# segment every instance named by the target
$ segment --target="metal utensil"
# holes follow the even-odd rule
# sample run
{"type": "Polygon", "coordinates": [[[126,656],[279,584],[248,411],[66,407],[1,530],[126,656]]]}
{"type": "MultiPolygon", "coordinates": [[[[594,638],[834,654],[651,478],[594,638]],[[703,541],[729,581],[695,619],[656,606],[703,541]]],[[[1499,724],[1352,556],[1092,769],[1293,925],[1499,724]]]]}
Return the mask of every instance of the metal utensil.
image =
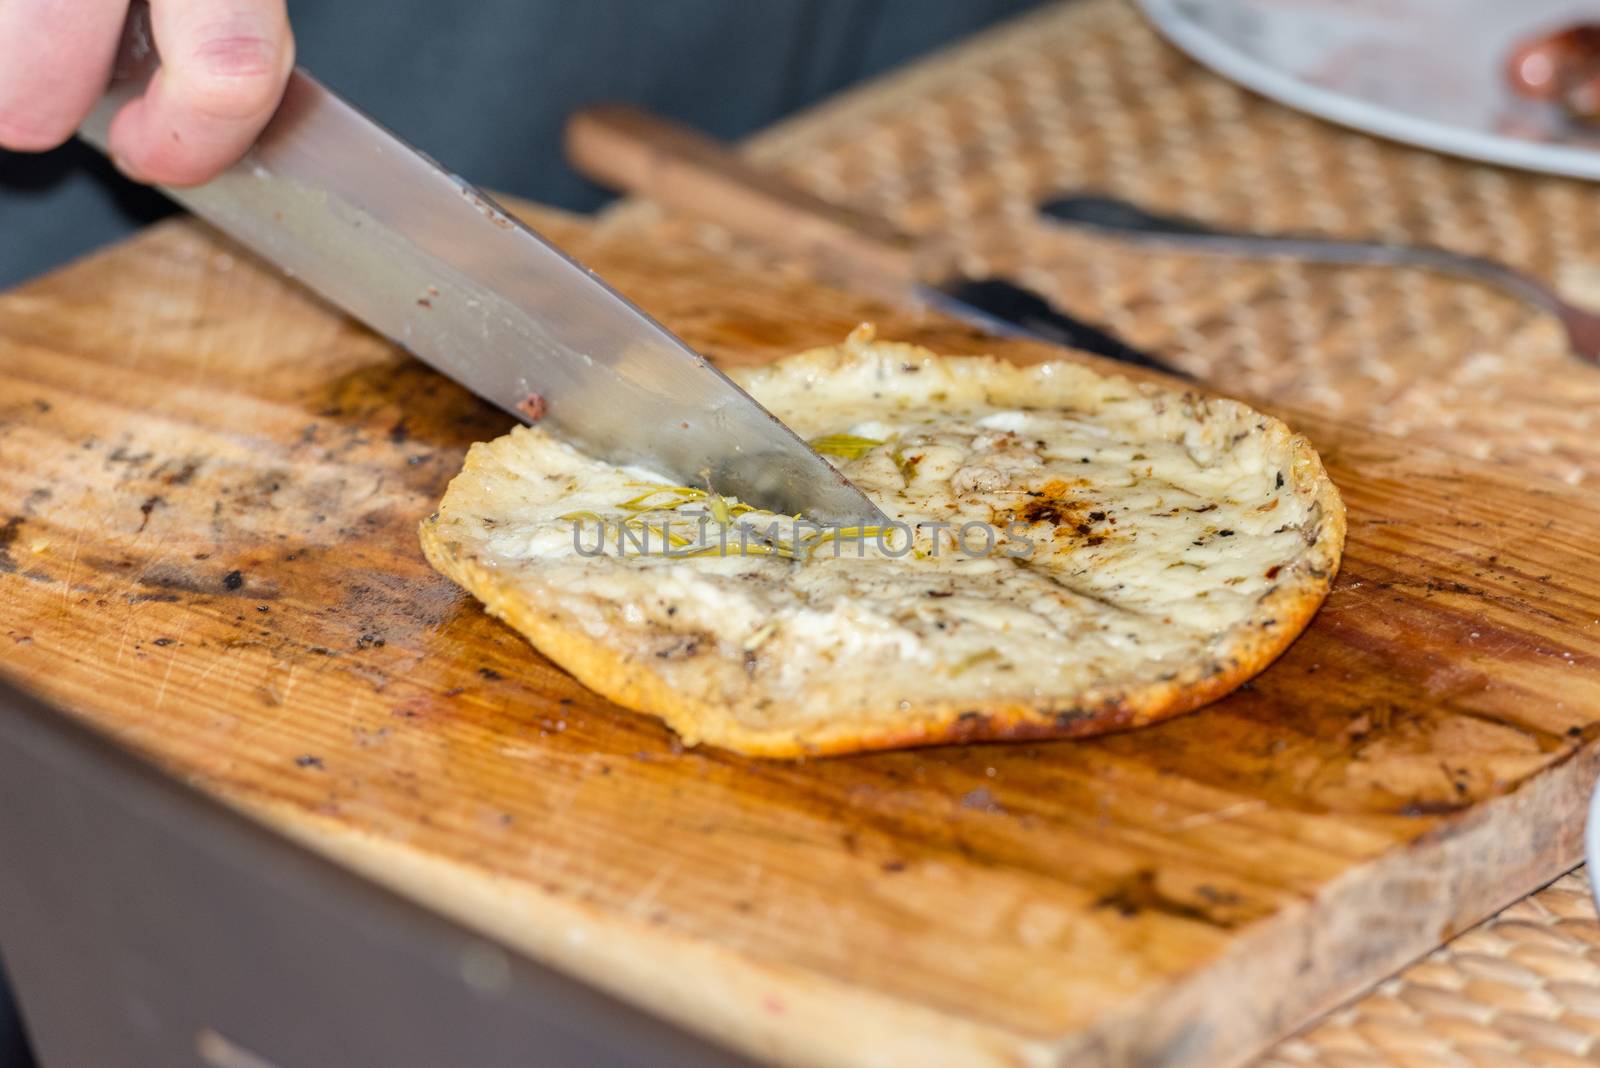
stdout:
{"type": "MultiPolygon", "coordinates": [[[[197,188],[163,190],[172,198],[445,374],[526,421],[540,420],[561,436],[610,461],[644,465],[694,485],[706,485],[775,510],[850,525],[887,522],[877,508],[798,437],[683,342],[503,210],[493,200],[387,132],[300,70],[294,73],[275,117],[248,154],[222,176],[197,188]]],[[[144,5],[134,5],[111,88],[84,125],[82,137],[104,150],[111,117],[144,86],[158,63],[144,5]]]]}
{"type": "Polygon", "coordinates": [[[955,272],[944,251],[896,230],[885,221],[832,204],[746,162],[731,149],[700,132],[631,107],[611,105],[587,108],[572,115],[566,133],[568,156],[582,173],[608,186],[643,195],[666,205],[715,220],[736,231],[786,250],[818,265],[825,278],[899,302],[930,306],[996,335],[1043,340],[1115,359],[1125,363],[1188,377],[1166,362],[1058,309],[1042,296],[1005,278],[970,279],[955,272]]]}
{"type": "Polygon", "coordinates": [[[1085,194],[1055,198],[1040,207],[1041,214],[1064,224],[1137,241],[1211,254],[1251,258],[1280,258],[1319,263],[1416,267],[1458,276],[1494,286],[1559,318],[1574,354],[1592,362],[1600,362],[1600,315],[1572,306],[1539,279],[1497,261],[1430,246],[1359,240],[1343,240],[1291,234],[1278,235],[1219,230],[1190,219],[1155,214],[1124,200],[1101,195],[1085,194]]]}

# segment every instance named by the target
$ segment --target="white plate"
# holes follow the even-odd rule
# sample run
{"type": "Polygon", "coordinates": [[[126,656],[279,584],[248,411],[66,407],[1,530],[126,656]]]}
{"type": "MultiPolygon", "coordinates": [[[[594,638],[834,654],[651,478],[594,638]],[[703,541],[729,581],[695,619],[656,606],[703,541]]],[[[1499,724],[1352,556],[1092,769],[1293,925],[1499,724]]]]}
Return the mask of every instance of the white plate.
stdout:
{"type": "Polygon", "coordinates": [[[1506,57],[1513,46],[1529,36],[1600,17],[1597,0],[1136,0],[1162,34],[1199,62],[1267,97],[1332,121],[1397,140],[1457,155],[1515,167],[1600,180],[1600,132],[1577,129],[1552,105],[1516,98],[1505,81],[1506,57]]]}

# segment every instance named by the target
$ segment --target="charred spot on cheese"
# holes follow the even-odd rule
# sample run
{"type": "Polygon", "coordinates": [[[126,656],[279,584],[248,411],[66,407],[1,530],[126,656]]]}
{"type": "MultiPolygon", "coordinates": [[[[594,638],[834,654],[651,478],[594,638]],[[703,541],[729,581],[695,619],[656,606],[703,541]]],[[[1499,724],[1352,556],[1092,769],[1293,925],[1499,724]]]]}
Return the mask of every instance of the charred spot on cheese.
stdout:
{"type": "Polygon", "coordinates": [[[523,427],[473,452],[422,536],[429,559],[586,684],[625,706],[661,716],[691,744],[705,742],[755,754],[791,756],[954,741],[1081,736],[1153,722],[1218,697],[1268,663],[1307,623],[1336,572],[1344,531],[1343,505],[1311,447],[1281,424],[1234,402],[1110,376],[1067,362],[1021,367],[982,357],[945,357],[857,334],[848,342],[733,376],[912,534],[900,553],[867,528],[733,542],[772,517],[749,503],[592,458],[536,428],[523,427]],[[596,524],[629,535],[589,551],[596,524]],[[638,548],[642,530],[672,551],[638,548]]]}
{"type": "Polygon", "coordinates": [[[1026,496],[1030,499],[1015,513],[1018,518],[1028,523],[1040,523],[1075,527],[1081,524],[1081,516],[1087,514],[1087,507],[1084,502],[1072,498],[1070,488],[1060,480],[1053,480],[1039,490],[1026,492],[1026,496]]]}

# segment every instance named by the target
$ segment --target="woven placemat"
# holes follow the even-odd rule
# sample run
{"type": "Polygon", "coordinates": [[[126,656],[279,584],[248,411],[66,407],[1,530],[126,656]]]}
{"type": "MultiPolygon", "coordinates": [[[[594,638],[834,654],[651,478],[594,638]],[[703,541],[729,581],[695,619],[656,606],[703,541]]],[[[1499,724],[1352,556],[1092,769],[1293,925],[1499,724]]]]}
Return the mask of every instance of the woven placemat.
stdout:
{"type": "Polygon", "coordinates": [[[1297,1037],[1283,1043],[1256,1062],[1253,1068],[1568,1068],[1600,1064],[1600,932],[1586,871],[1582,868],[1460,936],[1355,1003],[1332,1014],[1297,1037]]]}
{"type": "MultiPolygon", "coordinates": [[[[1040,10],[840,97],[760,135],[747,154],[827,199],[883,215],[907,231],[955,238],[969,273],[1005,272],[1231,393],[1304,409],[1569,484],[1600,478],[1600,370],[1571,358],[1553,320],[1485,287],[1415,271],[1247,263],[1150,251],[1062,231],[1038,220],[1035,205],[1057,193],[1094,189],[1222,225],[1426,242],[1497,258],[1554,280],[1570,298],[1600,305],[1600,186],[1454,160],[1337,128],[1255,97],[1193,64],[1161,41],[1137,12],[1120,0],[1084,0],[1040,10]]],[[[1581,870],[1508,909],[1264,1056],[1254,1068],[1509,1068],[1600,1064],[1600,925],[1581,870]]],[[[641,201],[608,212],[606,224],[770,263],[769,254],[706,220],[673,216],[641,201]]]]}
{"type": "MultiPolygon", "coordinates": [[[[1488,461],[1511,464],[1574,484],[1600,475],[1600,370],[1570,357],[1554,319],[1484,286],[1412,270],[1269,264],[1151,251],[1041,223],[1035,205],[1061,192],[1095,190],[1222,225],[1425,242],[1492,256],[1555,281],[1569,297],[1600,304],[1600,186],[1459,161],[1335,127],[1256,97],[1196,65],[1163,42],[1132,7],[1118,0],[1085,0],[1040,10],[823,105],[754,139],[748,154],[824,197],[883,215],[910,233],[952,236],[964,249],[969,273],[1004,272],[1038,289],[1075,314],[1104,324],[1228,392],[1361,423],[1488,461]]],[[[635,207],[612,222],[656,227],[718,247],[740,244],[706,223],[670,220],[635,207]]]]}

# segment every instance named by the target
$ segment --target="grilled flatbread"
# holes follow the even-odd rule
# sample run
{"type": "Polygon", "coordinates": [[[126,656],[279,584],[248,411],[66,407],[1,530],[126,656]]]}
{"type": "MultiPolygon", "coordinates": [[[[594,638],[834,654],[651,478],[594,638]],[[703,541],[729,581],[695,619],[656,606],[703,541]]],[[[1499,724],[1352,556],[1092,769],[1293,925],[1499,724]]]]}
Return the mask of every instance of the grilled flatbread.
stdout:
{"type": "Polygon", "coordinates": [[[690,744],[707,743],[749,754],[790,757],[964,741],[1077,737],[1151,723],[1217,699],[1262,669],[1302,631],[1325,596],[1339,563],[1346,523],[1341,499],[1308,441],[1245,405],[1058,362],[1022,367],[987,357],[945,357],[858,331],[848,342],[735,374],[745,389],[825,454],[897,523],[887,530],[818,531],[710,492],[597,460],[532,426],[475,447],[420,536],[429,560],[591,689],[628,708],[659,716],[690,744]]]}

